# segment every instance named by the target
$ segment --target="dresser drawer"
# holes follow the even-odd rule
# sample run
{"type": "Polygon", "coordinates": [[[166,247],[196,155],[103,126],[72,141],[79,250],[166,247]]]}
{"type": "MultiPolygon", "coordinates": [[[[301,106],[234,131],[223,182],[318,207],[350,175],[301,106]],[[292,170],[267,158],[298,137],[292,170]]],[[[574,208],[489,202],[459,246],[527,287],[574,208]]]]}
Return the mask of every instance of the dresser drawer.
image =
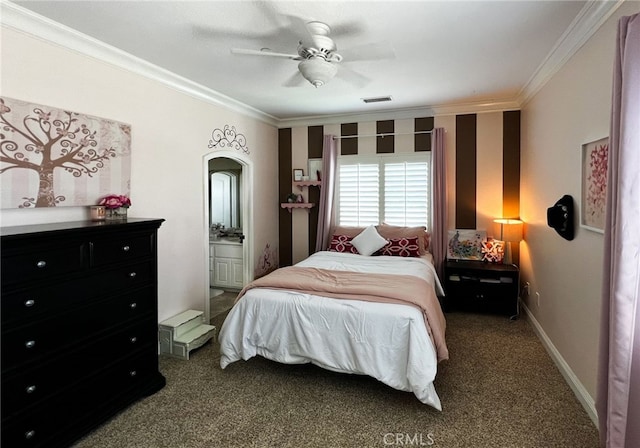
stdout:
{"type": "Polygon", "coordinates": [[[119,235],[109,239],[98,239],[91,242],[91,266],[102,266],[106,264],[124,262],[138,258],[147,257],[151,257],[154,253],[154,242],[155,234],[152,232],[141,232],[125,235],[119,235]]]}
{"type": "Polygon", "coordinates": [[[141,352],[122,360],[117,364],[103,370],[98,375],[87,378],[63,394],[58,394],[43,402],[33,409],[28,408],[22,413],[3,420],[1,442],[3,446],[12,447],[48,448],[68,446],[79,437],[77,431],[68,431],[70,427],[81,427],[95,420],[97,416],[103,418],[114,414],[124,406],[140,398],[152,387],[158,388],[157,358],[155,353],[141,352]]]}
{"type": "MultiPolygon", "coordinates": [[[[147,287],[123,295],[100,301],[88,307],[76,307],[63,316],[52,319],[42,320],[9,330],[3,328],[1,357],[3,373],[10,367],[22,369],[25,364],[45,361],[46,357],[63,354],[81,344],[85,344],[102,333],[111,331],[136,319],[150,319],[153,326],[147,325],[147,331],[155,337],[157,333],[155,329],[157,318],[155,307],[155,288],[147,287]]],[[[104,357],[103,353],[98,355],[104,357]]]]}
{"type": "Polygon", "coordinates": [[[63,245],[43,246],[36,249],[28,247],[24,249],[11,248],[5,250],[5,246],[2,247],[2,256],[1,271],[3,288],[19,283],[31,282],[83,271],[85,267],[86,242],[78,241],[70,241],[63,245]]]}
{"type": "Polygon", "coordinates": [[[214,244],[215,248],[214,251],[216,259],[220,257],[225,258],[231,258],[242,259],[243,245],[218,244],[214,244]]]}
{"type": "Polygon", "coordinates": [[[3,292],[0,302],[1,311],[2,333],[7,329],[31,323],[37,319],[50,318],[56,315],[63,315],[79,307],[90,305],[93,301],[111,294],[130,291],[155,282],[155,260],[148,260],[137,263],[118,267],[71,280],[51,284],[51,285],[26,288],[7,293],[3,292]]]}

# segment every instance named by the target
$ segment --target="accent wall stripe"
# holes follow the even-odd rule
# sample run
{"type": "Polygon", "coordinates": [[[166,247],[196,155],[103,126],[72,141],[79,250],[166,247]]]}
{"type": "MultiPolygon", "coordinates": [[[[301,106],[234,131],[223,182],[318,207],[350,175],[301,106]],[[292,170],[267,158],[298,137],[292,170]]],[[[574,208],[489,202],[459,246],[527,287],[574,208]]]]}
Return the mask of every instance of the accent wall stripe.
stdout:
{"type": "Polygon", "coordinates": [[[520,214],[520,121],[521,115],[520,111],[505,111],[503,114],[503,176],[503,216],[510,218],[519,218],[520,214]]]}
{"type": "MultiPolygon", "coordinates": [[[[376,153],[379,154],[390,153],[394,153],[395,145],[395,140],[394,136],[388,136],[384,137],[378,136],[376,139],[376,153]]],[[[376,134],[389,133],[394,133],[394,120],[385,120],[383,121],[376,121],[376,134]]]]}
{"type": "MultiPolygon", "coordinates": [[[[507,111],[503,112],[503,217],[520,218],[520,155],[521,113],[518,109],[517,111],[507,111]]],[[[519,265],[519,243],[511,243],[511,253],[513,262],[519,265]]]]}
{"type": "Polygon", "coordinates": [[[477,118],[476,114],[456,115],[456,194],[455,205],[456,219],[455,228],[464,229],[476,229],[476,153],[477,152],[476,143],[477,118]]]}
{"type": "MultiPolygon", "coordinates": [[[[431,151],[431,134],[414,134],[414,152],[427,151],[431,151]]],[[[416,132],[423,131],[432,131],[434,128],[434,117],[425,117],[421,118],[414,118],[414,129],[416,132]]]]}
{"type": "MultiPolygon", "coordinates": [[[[279,180],[278,184],[280,201],[285,201],[288,194],[291,193],[292,175],[292,128],[282,128],[278,130],[278,154],[279,180]]],[[[279,208],[279,266],[288,266],[292,264],[292,214],[285,209],[279,208]]]]}
{"type": "MultiPolygon", "coordinates": [[[[343,139],[340,141],[341,149],[341,155],[358,155],[358,142],[359,138],[349,138],[347,139],[343,139]]],[[[358,123],[345,123],[341,125],[341,136],[350,136],[358,134],[358,123]]]]}
{"type": "MultiPolygon", "coordinates": [[[[319,187],[307,187],[307,191],[302,193],[307,196],[307,201],[317,205],[309,209],[308,230],[308,246],[309,254],[313,254],[315,251],[319,210],[318,206],[320,197],[319,187]]],[[[324,126],[312,126],[308,128],[308,159],[322,159],[324,138],[324,126]]],[[[311,176],[311,172],[306,174],[311,176]]]]}

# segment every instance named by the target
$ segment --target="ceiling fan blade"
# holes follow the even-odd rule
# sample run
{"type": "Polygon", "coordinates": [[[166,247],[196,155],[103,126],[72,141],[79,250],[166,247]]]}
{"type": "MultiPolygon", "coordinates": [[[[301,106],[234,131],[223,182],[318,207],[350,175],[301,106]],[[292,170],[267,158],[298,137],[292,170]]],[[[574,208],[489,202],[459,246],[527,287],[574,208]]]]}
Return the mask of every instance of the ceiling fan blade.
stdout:
{"type": "Polygon", "coordinates": [[[301,57],[298,55],[280,53],[268,51],[255,50],[247,49],[242,49],[232,48],[231,51],[232,54],[255,55],[262,56],[267,56],[285,58],[293,60],[301,60],[301,57]]]}
{"type": "Polygon", "coordinates": [[[381,42],[377,43],[370,43],[338,51],[343,58],[343,62],[367,61],[384,60],[395,59],[395,51],[389,42],[381,42]]]}
{"type": "Polygon", "coordinates": [[[370,83],[371,79],[341,64],[337,73],[337,77],[357,87],[363,87],[370,83]]]}
{"type": "Polygon", "coordinates": [[[285,87],[298,87],[303,85],[307,82],[298,70],[293,75],[286,80],[282,85],[285,87]]]}

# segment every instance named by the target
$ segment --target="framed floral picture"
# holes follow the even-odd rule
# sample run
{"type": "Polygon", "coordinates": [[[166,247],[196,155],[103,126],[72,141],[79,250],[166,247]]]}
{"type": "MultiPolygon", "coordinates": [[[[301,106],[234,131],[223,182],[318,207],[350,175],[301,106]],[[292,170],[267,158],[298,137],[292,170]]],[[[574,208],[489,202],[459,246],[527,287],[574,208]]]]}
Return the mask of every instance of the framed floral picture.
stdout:
{"type": "Polygon", "coordinates": [[[483,260],[482,245],[487,239],[487,234],[485,230],[454,229],[448,231],[448,236],[447,259],[472,260],[483,260]]]}
{"type": "Polygon", "coordinates": [[[589,230],[601,233],[604,233],[605,212],[607,189],[607,177],[609,146],[609,138],[606,137],[601,139],[582,145],[581,164],[581,197],[580,226],[589,230]]]}

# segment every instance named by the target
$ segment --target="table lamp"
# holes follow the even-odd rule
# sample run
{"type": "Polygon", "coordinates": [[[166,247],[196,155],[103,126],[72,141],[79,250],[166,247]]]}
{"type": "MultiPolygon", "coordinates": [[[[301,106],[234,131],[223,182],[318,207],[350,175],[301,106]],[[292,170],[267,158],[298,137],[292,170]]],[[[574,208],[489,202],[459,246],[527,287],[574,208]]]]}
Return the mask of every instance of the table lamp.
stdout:
{"type": "Polygon", "coordinates": [[[519,243],[523,238],[523,221],[518,219],[504,218],[494,219],[494,221],[499,227],[500,240],[505,242],[505,246],[504,263],[510,264],[512,263],[511,242],[519,243]]]}

